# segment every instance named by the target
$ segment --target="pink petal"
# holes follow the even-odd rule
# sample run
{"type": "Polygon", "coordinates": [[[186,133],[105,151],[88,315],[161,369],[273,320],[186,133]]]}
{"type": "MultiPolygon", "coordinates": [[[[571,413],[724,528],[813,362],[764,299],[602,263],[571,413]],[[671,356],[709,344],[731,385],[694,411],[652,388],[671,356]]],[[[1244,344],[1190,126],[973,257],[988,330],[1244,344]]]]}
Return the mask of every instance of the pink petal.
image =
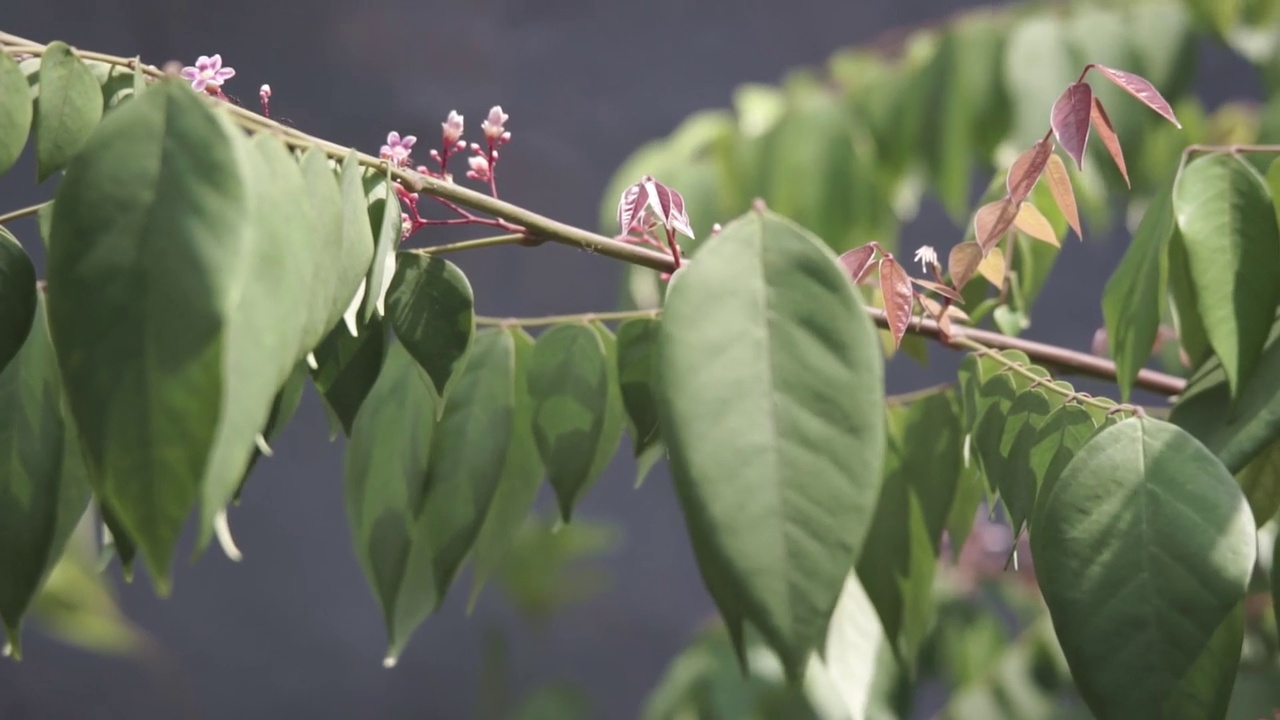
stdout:
{"type": "Polygon", "coordinates": [[[401,147],[408,151],[411,147],[415,144],[417,140],[416,136],[411,135],[407,135],[402,138],[401,143],[401,147]]]}
{"type": "Polygon", "coordinates": [[[387,136],[387,145],[394,147],[399,145],[401,141],[399,133],[395,131],[390,131],[387,136]]]}
{"type": "Polygon", "coordinates": [[[207,85],[207,80],[203,77],[198,77],[192,81],[192,88],[198,92],[202,92],[206,89],[207,85]]]}
{"type": "Polygon", "coordinates": [[[191,81],[198,77],[199,73],[198,69],[194,67],[188,66],[182,69],[180,73],[181,77],[186,80],[191,81]]]}
{"type": "Polygon", "coordinates": [[[202,55],[196,60],[195,66],[198,70],[203,71],[207,70],[213,62],[209,56],[202,55]]]}
{"type": "Polygon", "coordinates": [[[220,83],[235,76],[236,72],[232,67],[225,67],[216,71],[214,76],[220,83]]]}
{"type": "Polygon", "coordinates": [[[222,59],[220,54],[214,54],[210,59],[212,63],[213,69],[216,70],[222,66],[222,59]]]}

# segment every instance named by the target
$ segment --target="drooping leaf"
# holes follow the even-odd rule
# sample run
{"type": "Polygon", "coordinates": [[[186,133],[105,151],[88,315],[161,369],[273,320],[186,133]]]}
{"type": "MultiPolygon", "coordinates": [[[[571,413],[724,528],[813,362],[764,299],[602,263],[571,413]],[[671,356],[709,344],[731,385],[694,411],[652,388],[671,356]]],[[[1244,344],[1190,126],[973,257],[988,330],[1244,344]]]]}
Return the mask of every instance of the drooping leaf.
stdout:
{"type": "Polygon", "coordinates": [[[1102,73],[1104,77],[1124,90],[1179,128],[1183,127],[1176,118],[1170,105],[1154,86],[1145,79],[1132,73],[1107,67],[1093,63],[1092,67],[1102,73]]]}
{"type": "Polygon", "coordinates": [[[882,361],[874,330],[834,254],[803,229],[767,211],[755,211],[735,221],[701,247],[693,262],[674,278],[664,311],[659,344],[659,418],[668,447],[671,469],[704,581],[729,622],[757,627],[779,655],[789,677],[798,678],[812,649],[819,647],[848,570],[861,551],[881,482],[884,442],[882,361]]]}
{"type": "Polygon", "coordinates": [[[12,358],[16,356],[26,339],[32,326],[37,304],[36,277],[33,263],[17,240],[4,228],[0,226],[0,372],[4,369],[12,358]]]}
{"type": "Polygon", "coordinates": [[[1128,401],[1135,378],[1152,353],[1166,297],[1169,269],[1169,243],[1175,229],[1171,187],[1165,187],[1156,193],[1136,231],[1128,249],[1107,284],[1103,294],[1102,307],[1111,357],[1116,361],[1116,380],[1123,401],[1128,401]]]}
{"type": "Polygon", "coordinates": [[[1053,106],[1051,116],[1051,127],[1058,143],[1076,163],[1078,168],[1082,168],[1084,154],[1089,134],[1093,95],[1089,84],[1077,82],[1068,86],[1053,106]]]}
{"type": "Polygon", "coordinates": [[[1018,441],[1028,443],[1028,447],[1019,449],[1016,454],[1026,459],[1030,474],[1035,483],[1030,505],[1021,506],[1030,512],[1027,518],[1033,534],[1039,522],[1042,504],[1041,499],[1049,495],[1060,478],[1064,469],[1097,430],[1098,426],[1089,410],[1073,403],[1056,408],[1036,429],[1034,433],[1020,434],[1018,441]]]}
{"type": "Polygon", "coordinates": [[[1023,152],[1010,167],[1006,177],[1006,187],[1010,201],[1015,206],[1024,202],[1046,168],[1049,158],[1053,156],[1053,143],[1046,138],[1040,140],[1029,149],[1023,152]]]}
{"type": "MultiPolygon", "coordinates": [[[[380,304],[393,277],[394,263],[398,258],[396,250],[401,239],[401,205],[388,170],[388,175],[374,176],[371,187],[366,194],[370,199],[367,210],[375,241],[373,255],[365,282],[365,292],[360,315],[367,321],[376,311],[382,316],[384,308],[380,304]]],[[[348,222],[358,222],[358,215],[348,222]]]]}
{"type": "Polygon", "coordinates": [[[885,257],[879,263],[879,279],[885,306],[885,310],[895,347],[900,346],[913,312],[915,295],[909,277],[903,268],[892,258],[885,257]]]}
{"type": "Polygon", "coordinates": [[[388,636],[388,662],[394,663],[414,629],[437,607],[442,592],[436,587],[431,548],[414,513],[423,495],[437,417],[435,392],[427,375],[398,343],[388,347],[385,367],[356,416],[345,460],[345,503],[357,556],[382,609],[388,636]]]}
{"type": "Polygon", "coordinates": [[[313,345],[317,344],[340,319],[370,267],[373,251],[373,243],[366,207],[360,194],[359,165],[354,155],[350,155],[343,161],[341,178],[336,177],[327,156],[314,147],[304,155],[300,164],[309,191],[305,195],[310,199],[312,213],[316,220],[317,232],[309,254],[317,255],[308,323],[307,338],[317,338],[313,345]],[[347,198],[347,183],[356,195],[347,198]]]}
{"type": "Polygon", "coordinates": [[[32,123],[33,106],[29,97],[26,78],[16,62],[6,53],[0,53],[0,175],[6,173],[16,161],[26,143],[32,123]]]}
{"type": "Polygon", "coordinates": [[[1175,226],[1168,248],[1169,256],[1169,293],[1174,324],[1180,344],[1185,352],[1192,367],[1196,367],[1213,355],[1198,309],[1197,294],[1190,270],[1190,263],[1184,239],[1175,226]]]}
{"type": "Polygon", "coordinates": [[[975,150],[971,128],[974,116],[982,109],[975,105],[975,98],[962,78],[973,69],[968,64],[969,47],[956,28],[950,27],[943,31],[930,64],[922,74],[932,105],[932,112],[923,114],[920,153],[939,199],[952,217],[961,222],[970,209],[971,162],[975,150]]]}
{"type": "Polygon", "coordinates": [[[474,570],[470,605],[474,604],[485,581],[495,570],[513,541],[535,500],[544,472],[533,433],[533,403],[528,391],[528,375],[535,342],[522,328],[503,330],[511,336],[514,349],[514,404],[510,434],[501,475],[474,545],[473,554],[474,570]]]}
{"type": "Polygon", "coordinates": [[[101,515],[104,528],[103,549],[103,568],[110,559],[112,553],[119,559],[122,574],[126,582],[132,582],[134,562],[137,551],[136,544],[108,506],[99,503],[98,507],[101,515]]]}
{"type": "Polygon", "coordinates": [[[839,258],[849,277],[855,283],[860,283],[869,272],[871,267],[871,261],[875,253],[875,248],[869,243],[847,251],[841,254],[839,258]]]}
{"type": "Polygon", "coordinates": [[[1280,509],[1280,441],[1269,446],[1237,474],[1237,479],[1247,499],[1256,522],[1259,527],[1270,521],[1280,509]]]}
{"type": "Polygon", "coordinates": [[[37,177],[41,183],[55,172],[64,168],[83,146],[102,116],[103,98],[100,86],[90,70],[64,42],[56,41],[49,44],[42,58],[39,73],[40,91],[35,113],[37,177]]]}
{"type": "Polygon", "coordinates": [[[359,335],[354,337],[347,329],[346,323],[339,321],[312,353],[316,361],[316,367],[310,375],[336,425],[331,426],[329,435],[332,440],[340,431],[350,435],[356,415],[382,369],[383,359],[386,355],[389,334],[382,318],[375,316],[362,326],[357,324],[359,335]]]}
{"type": "Polygon", "coordinates": [[[1024,202],[1019,208],[1014,222],[1018,230],[1036,239],[1055,247],[1061,247],[1055,230],[1047,218],[1031,202],[1024,202]]]}
{"type": "Polygon", "coordinates": [[[869,532],[857,565],[857,574],[902,662],[911,667],[931,620],[934,571],[940,549],[941,538],[957,488],[961,463],[962,437],[958,404],[950,391],[929,395],[906,406],[888,407],[888,448],[885,463],[885,477],[869,532]]]}
{"type": "Polygon", "coordinates": [[[0,551],[6,560],[0,564],[0,616],[15,656],[21,656],[20,628],[22,619],[33,597],[61,555],[63,547],[89,504],[90,492],[88,477],[74,429],[68,427],[43,302],[38,303],[35,319],[20,353],[0,373],[0,551]]]}
{"type": "Polygon", "coordinates": [[[458,375],[453,402],[446,403],[434,432],[420,507],[411,491],[409,499],[411,512],[421,516],[425,541],[431,549],[437,595],[443,598],[464,558],[472,549],[506,468],[507,453],[511,445],[516,404],[516,347],[512,333],[496,328],[477,334],[470,359],[458,375]]]}
{"type": "Polygon", "coordinates": [[[1003,81],[1011,103],[1011,126],[1010,139],[1019,147],[1027,147],[1045,135],[1046,112],[1052,107],[1062,88],[1073,81],[1081,70],[1070,46],[1065,25],[1060,18],[1049,13],[1033,13],[1017,22],[1009,32],[1004,60],[1003,81]]]}
{"type": "Polygon", "coordinates": [[[1273,282],[1280,274],[1280,233],[1269,193],[1252,168],[1233,156],[1217,154],[1198,157],[1186,166],[1174,189],[1173,209],[1186,251],[1189,273],[1195,289],[1196,307],[1213,351],[1222,362],[1234,397],[1253,372],[1267,337],[1280,297],[1280,283],[1273,282]]]}
{"type": "Polygon", "coordinates": [[[1104,429],[1083,447],[1046,497],[1032,541],[1036,572],[1062,649],[1083,699],[1098,718],[1223,718],[1239,657],[1242,627],[1237,624],[1225,639],[1214,637],[1245,596],[1256,550],[1254,523],[1244,496],[1222,464],[1199,442],[1175,426],[1150,418],[1133,418],[1104,429]],[[1227,652],[1206,653],[1211,645],[1227,652]]]}
{"type": "Polygon", "coordinates": [[[1232,473],[1239,473],[1280,435],[1280,341],[1280,322],[1273,326],[1257,371],[1241,389],[1238,400],[1233,400],[1225,372],[1217,357],[1211,357],[1194,372],[1170,415],[1170,422],[1178,425],[1204,443],[1232,473]]]}
{"type": "Polygon", "coordinates": [[[168,80],[111,113],[69,167],[54,208],[48,275],[50,326],[67,398],[80,433],[99,499],[111,508],[136,543],[161,591],[168,587],[169,565],[178,535],[193,505],[211,448],[221,406],[224,335],[233,304],[247,236],[243,223],[250,206],[234,139],[211,109],[180,80],[168,80]]]}
{"type": "Polygon", "coordinates": [[[1091,107],[1091,126],[1103,143],[1109,154],[1115,163],[1127,186],[1130,182],[1122,148],[1116,132],[1100,100],[1094,96],[1091,107]]]}
{"type": "Polygon", "coordinates": [[[1078,237],[1082,238],[1082,232],[1079,214],[1069,174],[1065,165],[1057,154],[1051,154],[1047,161],[1044,175],[1053,197],[1056,203],[1070,226],[1076,233],[1078,237]]]}
{"type": "Polygon", "coordinates": [[[638,488],[655,460],[664,453],[660,428],[658,423],[655,393],[656,371],[656,347],[659,330],[659,320],[651,318],[635,318],[622,323],[618,328],[616,337],[618,361],[617,371],[622,403],[627,415],[634,454],[638,463],[636,484],[638,488]]]}
{"type": "Polygon", "coordinates": [[[948,272],[954,285],[958,289],[963,288],[978,270],[983,258],[983,250],[976,242],[967,241],[954,246],[948,256],[948,272]]]}
{"type": "Polygon", "coordinates": [[[603,340],[593,327],[585,324],[567,324],[553,327],[539,337],[530,362],[528,382],[534,409],[533,431],[539,452],[557,497],[562,517],[568,521],[577,497],[598,478],[592,472],[597,451],[607,440],[604,435],[609,401],[609,359],[603,340]]]}
{"type": "Polygon", "coordinates": [[[268,423],[274,399],[302,357],[323,337],[324,328],[315,322],[307,323],[317,258],[311,250],[318,232],[310,203],[298,201],[309,192],[301,170],[282,141],[264,133],[240,144],[241,166],[250,199],[247,220],[248,244],[240,273],[233,291],[236,295],[221,342],[224,383],[214,441],[202,478],[197,548],[202,550],[213,538],[215,521],[238,490],[257,446],[257,438],[268,423]]]}
{"type": "Polygon", "coordinates": [[[1018,205],[1012,202],[1010,198],[1006,197],[986,204],[977,210],[974,217],[975,240],[985,253],[989,253],[1013,224],[1018,214],[1018,205]]]}
{"type": "Polygon", "coordinates": [[[471,286],[464,273],[456,266],[444,259],[410,252],[400,252],[386,300],[388,319],[401,343],[428,373],[441,397],[447,402],[451,382],[465,365],[475,331],[474,301],[471,286]]]}

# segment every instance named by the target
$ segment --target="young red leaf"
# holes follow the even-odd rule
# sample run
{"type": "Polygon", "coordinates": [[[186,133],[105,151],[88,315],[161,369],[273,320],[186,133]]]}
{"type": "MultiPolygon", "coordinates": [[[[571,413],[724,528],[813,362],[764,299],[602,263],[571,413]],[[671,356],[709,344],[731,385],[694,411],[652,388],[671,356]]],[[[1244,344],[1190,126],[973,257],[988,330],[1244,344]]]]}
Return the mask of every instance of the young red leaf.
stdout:
{"type": "Polygon", "coordinates": [[[1004,285],[1006,266],[1003,252],[997,247],[992,249],[981,261],[977,267],[978,272],[994,286],[999,289],[1004,285]]]}
{"type": "Polygon", "coordinates": [[[1052,154],[1053,144],[1046,138],[1041,140],[1019,156],[1010,167],[1006,181],[1008,194],[1014,204],[1021,203],[1029,195],[1046,166],[1046,162],[1052,154]]]}
{"type": "Polygon", "coordinates": [[[961,289],[966,285],[975,273],[983,258],[982,248],[975,242],[969,241],[956,245],[950,252],[948,260],[948,269],[952,282],[956,289],[961,289]]]}
{"type": "Polygon", "coordinates": [[[1069,86],[1059,97],[1052,108],[1051,119],[1051,126],[1059,144],[1077,164],[1078,168],[1082,168],[1083,158],[1089,133],[1092,102],[1093,97],[1091,87],[1085,83],[1077,82],[1069,86]]]}
{"type": "Polygon", "coordinates": [[[1091,116],[1092,124],[1115,163],[1128,187],[1130,184],[1122,149],[1117,135],[1099,99],[1095,96],[1092,101],[1091,116]]]}
{"type": "Polygon", "coordinates": [[[1016,227],[1024,233],[1036,239],[1059,248],[1060,244],[1050,221],[1032,204],[1024,202],[1020,207],[1015,222],[1016,227]]]}
{"type": "Polygon", "coordinates": [[[1125,71],[1119,70],[1096,64],[1090,65],[1099,71],[1110,81],[1123,89],[1153,110],[1168,120],[1178,128],[1182,127],[1176,118],[1170,105],[1149,81],[1135,74],[1125,71]]]}
{"type": "Polygon", "coordinates": [[[1017,217],[1018,207],[1008,196],[999,200],[991,202],[979,208],[974,217],[975,240],[984,252],[988,252],[1012,225],[1017,217]]]}
{"type": "Polygon", "coordinates": [[[1055,153],[1051,155],[1046,165],[1045,176],[1051,193],[1070,226],[1082,240],[1081,225],[1077,206],[1069,175],[1065,165],[1055,153]]]}
{"type": "Polygon", "coordinates": [[[911,319],[915,295],[909,277],[903,268],[891,257],[884,257],[879,264],[879,278],[888,324],[894,340],[895,348],[900,347],[902,338],[911,319]]]}
{"type": "Polygon", "coordinates": [[[838,258],[851,280],[856,284],[861,282],[869,272],[871,261],[875,253],[875,249],[872,245],[868,244],[847,251],[838,258]]]}
{"type": "MultiPolygon", "coordinates": [[[[932,281],[911,277],[910,281],[921,287],[931,290],[955,302],[964,303],[963,296],[955,290],[945,285],[932,281]]],[[[925,297],[921,296],[922,300],[925,297]]]]}
{"type": "Polygon", "coordinates": [[[657,181],[652,176],[644,175],[641,180],[625,189],[620,199],[617,215],[621,233],[627,234],[634,228],[643,232],[648,230],[652,223],[656,223],[687,236],[693,240],[694,236],[681,194],[657,181]]]}
{"type": "Polygon", "coordinates": [[[940,303],[924,295],[918,295],[917,298],[924,308],[926,313],[932,317],[940,321],[953,318],[963,322],[967,322],[971,319],[963,310],[953,305],[946,306],[945,312],[940,303]]]}

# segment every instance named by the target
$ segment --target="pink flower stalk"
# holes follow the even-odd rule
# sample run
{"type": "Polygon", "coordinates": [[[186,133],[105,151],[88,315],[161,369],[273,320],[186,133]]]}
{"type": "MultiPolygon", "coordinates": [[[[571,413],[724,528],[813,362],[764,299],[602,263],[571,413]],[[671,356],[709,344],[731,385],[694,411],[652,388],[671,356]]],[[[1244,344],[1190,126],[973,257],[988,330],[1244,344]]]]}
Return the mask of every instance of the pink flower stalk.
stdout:
{"type": "Polygon", "coordinates": [[[381,148],[380,157],[396,167],[406,167],[409,163],[411,150],[417,139],[415,135],[407,135],[402,138],[398,132],[392,130],[387,136],[387,141],[381,148]]]}
{"type": "Polygon", "coordinates": [[[220,89],[223,83],[235,75],[236,71],[230,67],[223,67],[220,54],[215,54],[211,56],[200,56],[194,66],[185,66],[180,73],[181,77],[190,82],[193,89],[198,92],[208,92],[216,95],[221,93],[220,89]]]}

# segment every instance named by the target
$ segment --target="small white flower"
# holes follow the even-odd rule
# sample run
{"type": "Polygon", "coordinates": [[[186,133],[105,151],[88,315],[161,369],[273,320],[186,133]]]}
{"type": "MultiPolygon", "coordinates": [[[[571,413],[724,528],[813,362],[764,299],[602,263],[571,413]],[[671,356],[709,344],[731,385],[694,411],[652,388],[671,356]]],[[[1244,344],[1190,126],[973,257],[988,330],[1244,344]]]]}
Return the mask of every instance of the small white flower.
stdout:
{"type": "Polygon", "coordinates": [[[931,266],[936,266],[938,263],[938,257],[935,249],[931,246],[925,245],[916,250],[914,254],[914,261],[920,263],[924,272],[929,272],[931,266]]]}

